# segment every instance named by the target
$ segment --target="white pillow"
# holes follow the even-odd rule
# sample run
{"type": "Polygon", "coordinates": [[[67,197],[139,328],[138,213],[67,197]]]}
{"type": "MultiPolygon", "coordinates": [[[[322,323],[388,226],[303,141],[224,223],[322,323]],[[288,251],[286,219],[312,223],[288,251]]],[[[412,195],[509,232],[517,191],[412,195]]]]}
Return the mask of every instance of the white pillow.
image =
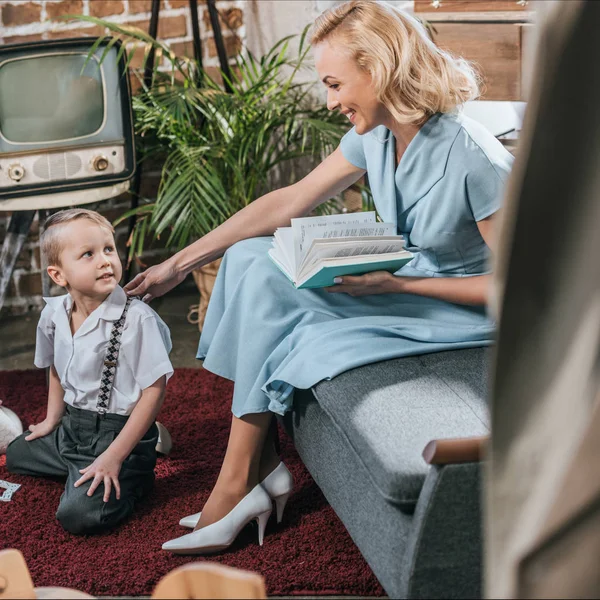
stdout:
{"type": "Polygon", "coordinates": [[[0,454],[4,454],[10,442],[23,432],[23,428],[20,420],[14,412],[4,406],[0,406],[0,454]]]}

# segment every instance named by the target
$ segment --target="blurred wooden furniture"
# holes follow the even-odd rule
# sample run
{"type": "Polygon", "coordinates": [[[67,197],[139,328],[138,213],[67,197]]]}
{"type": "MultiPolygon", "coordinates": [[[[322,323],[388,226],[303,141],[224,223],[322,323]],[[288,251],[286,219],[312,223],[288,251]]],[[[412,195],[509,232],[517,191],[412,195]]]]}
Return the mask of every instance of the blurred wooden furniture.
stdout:
{"type": "Polygon", "coordinates": [[[440,465],[478,462],[484,459],[485,452],[485,448],[490,436],[478,436],[467,438],[439,439],[430,441],[423,451],[423,457],[426,462],[431,465],[440,465]]]}
{"type": "Polygon", "coordinates": [[[72,589],[60,587],[41,587],[35,588],[25,560],[21,552],[15,549],[0,550],[0,599],[88,599],[94,597],[85,593],[72,589]]]}
{"type": "Polygon", "coordinates": [[[152,595],[152,599],[169,599],[173,598],[186,599],[227,599],[231,598],[244,599],[261,599],[266,598],[264,580],[261,575],[210,562],[199,562],[188,564],[173,570],[159,581],[152,595]]]}
{"type": "Polygon", "coordinates": [[[460,0],[415,0],[415,15],[431,24],[434,42],[441,48],[475,63],[483,77],[484,85],[482,100],[524,100],[523,70],[522,66],[524,50],[527,46],[531,27],[532,14],[527,3],[512,0],[472,1],[460,0]]]}
{"type": "Polygon", "coordinates": [[[495,259],[496,318],[499,322],[491,406],[493,429],[487,462],[486,493],[486,598],[600,598],[600,472],[599,461],[600,271],[597,266],[600,249],[600,181],[597,170],[600,159],[600,71],[594,67],[600,60],[597,33],[600,27],[600,2],[539,2],[535,74],[519,152],[505,195],[495,259]]]}
{"type": "Polygon", "coordinates": [[[597,598],[600,591],[600,570],[598,566],[600,559],[600,483],[598,461],[600,454],[600,393],[598,395],[593,416],[580,445],[568,468],[541,532],[532,549],[519,564],[517,598],[597,598]]]}
{"type": "MultiPolygon", "coordinates": [[[[173,598],[186,599],[263,599],[267,597],[263,577],[258,574],[208,562],[186,564],[170,572],[159,581],[152,595],[152,599],[169,599],[173,598]]],[[[89,599],[94,597],[74,589],[59,587],[34,587],[26,562],[21,552],[15,549],[0,550],[0,599],[25,599],[36,600],[59,599],[89,599]]]]}

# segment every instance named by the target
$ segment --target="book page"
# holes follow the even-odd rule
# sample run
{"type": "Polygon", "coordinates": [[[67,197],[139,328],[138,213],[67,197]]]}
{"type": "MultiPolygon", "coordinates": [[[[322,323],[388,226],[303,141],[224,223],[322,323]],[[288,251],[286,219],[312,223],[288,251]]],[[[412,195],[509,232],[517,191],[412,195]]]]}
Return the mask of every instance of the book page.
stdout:
{"type": "Polygon", "coordinates": [[[310,217],[291,219],[291,224],[294,240],[294,253],[296,270],[300,266],[305,250],[310,244],[306,239],[309,234],[311,241],[316,238],[322,238],[327,237],[327,232],[333,230],[341,230],[371,223],[376,225],[376,220],[375,211],[367,212],[310,217]]]}
{"type": "Polygon", "coordinates": [[[322,260],[335,258],[339,259],[372,255],[379,255],[400,252],[402,252],[404,244],[404,238],[400,236],[391,236],[393,237],[343,240],[337,238],[334,240],[315,240],[311,246],[306,258],[303,262],[300,272],[296,278],[302,279],[303,275],[317,263],[322,260]]]}
{"type": "MultiPolygon", "coordinates": [[[[355,237],[368,237],[391,236],[396,235],[396,226],[392,223],[378,223],[372,224],[353,225],[349,225],[341,228],[328,229],[319,239],[355,237]]],[[[313,239],[317,239],[317,236],[312,237],[316,232],[312,231],[307,233],[305,240],[305,246],[308,246],[313,239]]]]}
{"type": "Polygon", "coordinates": [[[329,228],[325,231],[321,231],[317,228],[310,229],[305,234],[304,241],[302,245],[300,261],[301,264],[308,256],[311,250],[313,241],[318,240],[337,239],[341,238],[346,239],[362,239],[371,237],[396,236],[396,226],[391,223],[369,223],[367,224],[350,224],[343,227],[329,228]]]}
{"type": "Polygon", "coordinates": [[[274,251],[274,255],[278,262],[283,265],[288,272],[293,278],[295,269],[293,253],[293,233],[291,227],[287,227],[283,228],[278,228],[275,232],[272,243],[274,251]]]}
{"type": "MultiPolygon", "coordinates": [[[[361,256],[340,258],[325,258],[317,263],[313,264],[311,268],[306,270],[301,278],[296,283],[297,287],[301,287],[309,280],[323,270],[332,268],[344,270],[344,274],[360,274],[382,269],[389,270],[393,264],[393,271],[395,271],[411,260],[413,256],[410,252],[405,251],[376,255],[361,256]]],[[[333,285],[332,281],[325,285],[333,285]]],[[[321,285],[310,287],[323,287],[321,285]]],[[[338,270],[339,275],[343,273],[338,270]]]]}

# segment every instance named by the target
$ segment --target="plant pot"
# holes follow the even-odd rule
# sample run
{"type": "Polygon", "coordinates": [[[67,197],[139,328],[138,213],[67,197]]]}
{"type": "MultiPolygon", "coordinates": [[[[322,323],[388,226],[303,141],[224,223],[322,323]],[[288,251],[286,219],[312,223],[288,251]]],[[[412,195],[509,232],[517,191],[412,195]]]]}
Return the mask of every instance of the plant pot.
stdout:
{"type": "Polygon", "coordinates": [[[221,263],[221,258],[216,260],[203,266],[191,272],[200,293],[199,304],[191,306],[188,315],[188,321],[192,323],[197,323],[199,331],[202,331],[210,298],[215,282],[218,270],[221,263]]]}

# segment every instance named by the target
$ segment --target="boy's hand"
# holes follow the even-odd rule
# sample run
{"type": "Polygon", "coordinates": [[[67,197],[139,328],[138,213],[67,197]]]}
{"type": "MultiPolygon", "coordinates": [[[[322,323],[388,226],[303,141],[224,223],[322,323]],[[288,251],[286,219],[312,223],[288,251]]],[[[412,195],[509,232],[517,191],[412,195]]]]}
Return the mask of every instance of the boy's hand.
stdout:
{"type": "Polygon", "coordinates": [[[38,438],[45,436],[52,432],[60,424],[60,420],[56,421],[57,420],[47,418],[36,425],[30,425],[28,430],[32,433],[25,437],[25,441],[31,441],[38,438]]]}
{"type": "Polygon", "coordinates": [[[92,496],[100,483],[104,482],[104,503],[109,501],[112,485],[114,485],[117,500],[120,500],[120,486],[118,476],[123,462],[117,458],[107,450],[95,459],[93,463],[87,467],[83,468],[79,472],[83,474],[81,478],[75,482],[74,487],[78,487],[86,481],[93,478],[93,481],[87,493],[88,496],[92,496]]]}

